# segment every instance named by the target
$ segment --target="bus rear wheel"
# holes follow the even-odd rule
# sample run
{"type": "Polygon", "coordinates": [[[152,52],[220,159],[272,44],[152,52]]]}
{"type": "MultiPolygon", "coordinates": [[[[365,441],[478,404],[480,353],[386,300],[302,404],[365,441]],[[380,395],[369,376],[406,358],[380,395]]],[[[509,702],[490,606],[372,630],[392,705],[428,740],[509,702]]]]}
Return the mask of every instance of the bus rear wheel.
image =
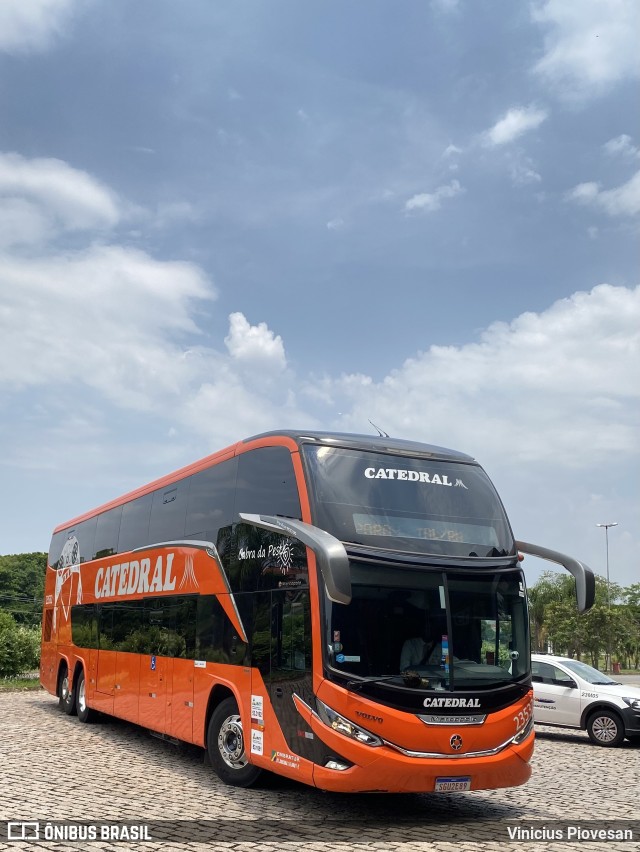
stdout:
{"type": "Polygon", "coordinates": [[[207,753],[213,769],[222,781],[232,786],[248,787],[255,783],[261,773],[261,769],[250,764],[246,752],[246,743],[241,719],[236,702],[233,698],[227,698],[220,703],[211,716],[207,733],[207,753]]]}
{"type": "Polygon", "coordinates": [[[75,694],[70,690],[69,673],[66,664],[61,671],[59,678],[58,693],[59,699],[58,706],[66,715],[75,715],[76,709],[75,694]]]}
{"type": "Polygon", "coordinates": [[[91,721],[93,717],[93,711],[87,706],[86,699],[86,683],[83,669],[79,673],[76,686],[76,707],[78,719],[81,723],[86,723],[91,721]]]}

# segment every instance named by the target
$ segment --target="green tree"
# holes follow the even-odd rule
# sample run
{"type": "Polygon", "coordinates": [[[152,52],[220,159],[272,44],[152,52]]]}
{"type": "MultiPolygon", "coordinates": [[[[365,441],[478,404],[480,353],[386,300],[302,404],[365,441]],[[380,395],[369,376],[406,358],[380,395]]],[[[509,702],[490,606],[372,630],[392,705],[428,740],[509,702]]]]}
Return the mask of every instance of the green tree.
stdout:
{"type": "Polygon", "coordinates": [[[17,624],[15,620],[9,613],[0,612],[0,677],[10,677],[30,671],[38,667],[40,654],[40,629],[17,624]]]}
{"type": "Polygon", "coordinates": [[[40,623],[44,590],[44,583],[47,560],[47,554],[35,552],[29,553],[0,556],[0,609],[11,613],[18,623],[35,626],[40,623]]]}
{"type": "Polygon", "coordinates": [[[575,610],[575,586],[573,578],[569,575],[546,571],[541,576],[535,585],[528,589],[530,623],[533,652],[538,652],[546,650],[547,640],[554,641],[549,633],[549,608],[551,604],[564,605],[556,609],[553,623],[556,634],[556,641],[561,641],[562,632],[559,621],[561,612],[570,617],[575,610]]]}

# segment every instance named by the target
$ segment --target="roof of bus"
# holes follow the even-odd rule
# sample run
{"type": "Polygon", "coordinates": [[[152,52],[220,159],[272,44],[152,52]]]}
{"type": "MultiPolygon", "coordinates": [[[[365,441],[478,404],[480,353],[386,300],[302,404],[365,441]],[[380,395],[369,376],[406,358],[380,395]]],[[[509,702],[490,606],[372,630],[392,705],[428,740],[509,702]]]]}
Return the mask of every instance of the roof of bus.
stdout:
{"type": "Polygon", "coordinates": [[[306,443],[317,443],[325,445],[362,449],[370,451],[387,452],[398,454],[413,454],[443,459],[469,462],[474,461],[472,457],[454,450],[414,441],[386,436],[375,436],[360,434],[318,431],[283,430],[263,433],[248,438],[242,443],[247,443],[259,439],[278,436],[290,437],[299,444],[306,443]]]}
{"type": "Polygon", "coordinates": [[[268,444],[269,439],[285,439],[299,446],[303,444],[314,444],[404,455],[415,455],[442,460],[456,461],[469,463],[475,461],[471,456],[452,450],[428,444],[395,438],[347,433],[294,430],[280,430],[267,432],[252,436],[136,489],[57,526],[54,530],[55,533],[116,507],[206,468],[217,462],[230,458],[242,451],[243,445],[263,441],[268,444]]]}

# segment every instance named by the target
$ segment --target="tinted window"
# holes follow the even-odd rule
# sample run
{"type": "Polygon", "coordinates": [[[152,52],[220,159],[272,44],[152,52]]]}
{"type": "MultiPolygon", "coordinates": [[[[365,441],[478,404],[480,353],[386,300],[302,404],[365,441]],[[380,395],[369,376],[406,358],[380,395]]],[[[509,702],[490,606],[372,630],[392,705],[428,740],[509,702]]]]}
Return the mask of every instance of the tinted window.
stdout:
{"type": "Polygon", "coordinates": [[[149,544],[149,522],[153,495],[149,494],[131,501],[123,506],[118,545],[118,552],[125,552],[149,544]]]}
{"type": "Polygon", "coordinates": [[[98,617],[98,645],[101,650],[115,650],[113,639],[113,605],[97,605],[98,617]]]}
{"type": "Polygon", "coordinates": [[[143,629],[144,613],[142,601],[130,601],[104,605],[112,609],[113,615],[111,639],[115,650],[129,652],[138,652],[143,629]]]}
{"type": "Polygon", "coordinates": [[[181,481],[154,492],[151,513],[149,531],[149,543],[172,541],[183,539],[185,534],[185,521],[190,482],[190,478],[181,481]]]}
{"type": "Polygon", "coordinates": [[[487,475],[478,465],[336,448],[304,446],[304,453],[311,481],[313,523],[342,540],[385,549],[456,556],[482,557],[508,555],[515,552],[513,537],[501,503],[487,475]]]}
{"type": "Polygon", "coordinates": [[[185,530],[186,537],[216,542],[218,530],[222,527],[230,525],[232,520],[237,466],[237,459],[230,459],[192,476],[191,481],[185,530]]]}
{"type": "Polygon", "coordinates": [[[74,645],[79,648],[94,649],[98,647],[98,634],[97,613],[95,604],[81,605],[72,606],[71,611],[72,640],[74,645]]]}
{"type": "Polygon", "coordinates": [[[142,652],[162,656],[193,658],[195,647],[196,613],[196,597],[161,597],[145,600],[145,636],[146,646],[142,652]]]}
{"type": "Polygon", "coordinates": [[[118,547],[118,541],[122,511],[122,506],[119,506],[100,515],[97,520],[96,534],[94,548],[94,554],[95,558],[99,558],[111,555],[117,553],[118,547]]]}
{"type": "Polygon", "coordinates": [[[54,534],[51,541],[49,550],[48,563],[51,567],[56,567],[56,563],[60,556],[63,546],[67,539],[66,532],[62,531],[54,534]]]}
{"type": "Polygon", "coordinates": [[[55,535],[52,540],[50,551],[49,564],[53,567],[58,568],[92,560],[94,552],[94,546],[97,518],[94,517],[55,535]]]}
{"type": "MultiPolygon", "coordinates": [[[[194,658],[196,622],[196,598],[192,596],[168,596],[99,605],[99,648],[124,652],[187,658],[194,658]]],[[[77,622],[79,631],[85,631],[88,616],[83,611],[90,607],[74,607],[78,612],[77,622]]]]}
{"type": "Polygon", "coordinates": [[[248,524],[240,523],[233,526],[233,533],[230,541],[219,541],[218,549],[230,583],[230,588],[234,591],[248,592],[276,588],[294,588],[308,585],[307,549],[301,541],[248,524]]]}
{"type": "Polygon", "coordinates": [[[286,516],[301,519],[300,505],[291,454],[285,447],[267,447],[250,451],[239,456],[235,508],[236,513],[240,512],[286,516]]]}
{"type": "Polygon", "coordinates": [[[246,651],[246,645],[239,637],[235,628],[227,616],[215,595],[199,597],[198,601],[196,659],[222,663],[242,664],[244,660],[246,651]]]}

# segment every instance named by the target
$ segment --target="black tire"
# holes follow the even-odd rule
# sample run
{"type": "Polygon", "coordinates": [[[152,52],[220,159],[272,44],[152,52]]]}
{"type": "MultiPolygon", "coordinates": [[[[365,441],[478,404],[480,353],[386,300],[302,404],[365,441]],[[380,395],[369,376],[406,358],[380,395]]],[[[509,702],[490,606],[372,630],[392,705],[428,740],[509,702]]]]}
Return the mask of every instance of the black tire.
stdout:
{"type": "Polygon", "coordinates": [[[211,716],[207,733],[207,754],[212,767],[220,779],[227,784],[240,787],[248,787],[254,784],[261,773],[261,769],[250,764],[247,758],[245,737],[241,720],[235,699],[227,698],[220,703],[211,716]]]}
{"type": "Polygon", "coordinates": [[[58,695],[59,697],[58,706],[66,715],[76,715],[76,709],[75,694],[69,687],[69,673],[66,664],[61,671],[59,676],[58,689],[58,695]]]}
{"type": "Polygon", "coordinates": [[[85,687],[86,683],[83,669],[79,673],[76,684],[75,693],[76,698],[75,701],[78,720],[83,723],[87,723],[93,720],[94,715],[92,710],[87,706],[86,701],[85,687]]]}
{"type": "Polygon", "coordinates": [[[620,745],[624,739],[624,726],[620,717],[613,711],[604,708],[595,711],[588,719],[587,724],[587,732],[592,742],[597,745],[605,747],[615,747],[620,745]]]}

